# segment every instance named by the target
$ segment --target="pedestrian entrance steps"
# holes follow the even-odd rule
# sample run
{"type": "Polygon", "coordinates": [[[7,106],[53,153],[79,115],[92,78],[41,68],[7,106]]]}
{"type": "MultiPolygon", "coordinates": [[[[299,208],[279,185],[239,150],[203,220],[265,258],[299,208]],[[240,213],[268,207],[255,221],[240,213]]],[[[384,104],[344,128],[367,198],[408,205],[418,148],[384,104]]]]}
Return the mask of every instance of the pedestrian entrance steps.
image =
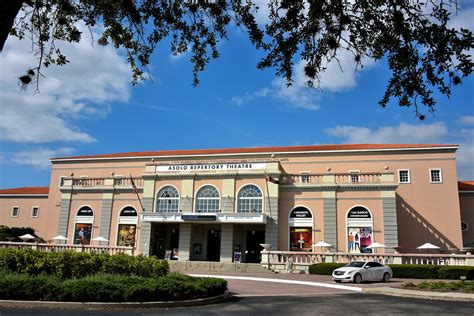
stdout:
{"type": "Polygon", "coordinates": [[[230,272],[253,273],[275,273],[272,271],[267,269],[260,264],[248,263],[225,263],[221,262],[199,261],[179,261],[169,260],[170,271],[178,272],[189,271],[199,271],[222,272],[230,272]]]}

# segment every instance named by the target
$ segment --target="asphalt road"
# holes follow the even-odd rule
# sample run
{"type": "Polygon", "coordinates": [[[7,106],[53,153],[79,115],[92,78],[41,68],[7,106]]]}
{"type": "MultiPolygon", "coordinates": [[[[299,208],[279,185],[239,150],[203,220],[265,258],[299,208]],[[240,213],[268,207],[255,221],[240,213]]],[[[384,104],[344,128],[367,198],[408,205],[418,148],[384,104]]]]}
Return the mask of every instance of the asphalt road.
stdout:
{"type": "Polygon", "coordinates": [[[289,296],[253,297],[233,297],[227,302],[219,304],[196,307],[184,307],[153,309],[96,311],[90,310],[24,309],[12,309],[0,308],[0,316],[15,315],[78,315],[190,315],[256,315],[260,316],[267,315],[369,315],[421,315],[474,315],[474,303],[464,303],[424,300],[357,293],[338,294],[328,293],[302,297],[289,296]]]}

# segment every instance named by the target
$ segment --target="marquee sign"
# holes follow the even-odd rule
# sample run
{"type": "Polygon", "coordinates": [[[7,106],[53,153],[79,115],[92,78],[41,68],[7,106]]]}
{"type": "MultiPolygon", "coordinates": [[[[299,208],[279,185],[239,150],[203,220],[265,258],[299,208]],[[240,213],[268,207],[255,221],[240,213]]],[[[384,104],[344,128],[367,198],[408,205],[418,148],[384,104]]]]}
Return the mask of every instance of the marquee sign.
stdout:
{"type": "Polygon", "coordinates": [[[370,213],[366,208],[362,207],[356,207],[352,209],[349,212],[347,217],[350,218],[371,218],[371,214],[370,213]]]}
{"type": "Polygon", "coordinates": [[[207,215],[189,214],[184,214],[180,216],[183,221],[216,221],[217,218],[216,215],[207,215]]]}
{"type": "Polygon", "coordinates": [[[227,171],[250,170],[266,170],[266,163],[214,163],[212,164],[187,164],[165,165],[160,165],[156,166],[156,172],[162,173],[167,172],[191,172],[196,173],[196,172],[219,171],[227,171]]]}
{"type": "Polygon", "coordinates": [[[312,214],[311,213],[307,208],[303,207],[296,207],[290,214],[290,218],[312,218],[312,214]]]}

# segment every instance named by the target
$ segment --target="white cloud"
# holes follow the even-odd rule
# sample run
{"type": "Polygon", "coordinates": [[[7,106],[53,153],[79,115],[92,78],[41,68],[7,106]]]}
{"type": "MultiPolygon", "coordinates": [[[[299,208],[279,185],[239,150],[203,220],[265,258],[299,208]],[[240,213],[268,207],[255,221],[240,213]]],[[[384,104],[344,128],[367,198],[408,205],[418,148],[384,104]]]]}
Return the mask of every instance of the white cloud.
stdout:
{"type": "Polygon", "coordinates": [[[449,143],[458,144],[459,148],[456,154],[458,177],[461,180],[470,180],[474,179],[474,129],[462,129],[453,131],[449,131],[447,126],[443,121],[438,123],[413,125],[402,123],[397,126],[386,126],[375,129],[371,129],[366,127],[346,126],[338,126],[334,128],[329,128],[325,130],[326,134],[339,138],[341,138],[341,142],[348,143],[449,143]]]}
{"type": "Polygon", "coordinates": [[[65,43],[56,43],[71,62],[63,67],[53,66],[42,70],[45,77],[41,78],[40,85],[40,93],[35,93],[34,83],[25,91],[20,91],[17,81],[18,77],[26,73],[27,69],[35,67],[37,60],[30,52],[32,44],[26,39],[21,41],[13,37],[8,38],[0,60],[0,101],[2,105],[2,118],[0,122],[0,140],[17,142],[41,143],[58,141],[87,142],[94,142],[94,137],[88,134],[82,127],[89,117],[104,116],[110,112],[110,102],[121,101],[128,101],[130,94],[130,72],[129,67],[124,58],[120,56],[114,48],[96,45],[92,46],[88,31],[83,28],[83,38],[80,43],[73,44],[65,43]]]}
{"type": "Polygon", "coordinates": [[[366,127],[344,126],[338,126],[333,128],[329,128],[324,131],[329,135],[343,138],[344,142],[349,143],[436,143],[443,142],[443,139],[447,136],[448,132],[446,124],[442,122],[438,122],[439,123],[414,125],[402,123],[397,126],[388,126],[380,127],[376,130],[372,130],[366,127]]]}
{"type": "Polygon", "coordinates": [[[474,116],[463,116],[459,118],[459,122],[462,124],[469,125],[474,125],[474,116]]]}
{"type": "Polygon", "coordinates": [[[40,148],[29,150],[21,151],[14,154],[11,158],[11,162],[16,164],[27,165],[35,167],[41,169],[50,169],[50,163],[49,158],[74,154],[75,150],[73,148],[63,147],[65,148],[54,149],[40,148]]]}
{"type": "MultiPolygon", "coordinates": [[[[337,56],[338,61],[335,60],[323,66],[327,69],[320,75],[320,80],[319,89],[307,87],[307,83],[309,79],[305,74],[305,61],[301,60],[294,66],[293,82],[291,86],[287,86],[286,80],[281,78],[277,78],[273,80],[269,88],[264,88],[252,93],[247,93],[242,96],[236,96],[232,97],[231,102],[239,106],[260,97],[272,97],[293,107],[309,110],[316,110],[320,107],[319,102],[322,96],[326,92],[331,92],[335,93],[345,91],[353,88],[357,86],[357,76],[362,69],[358,69],[352,53],[346,50],[340,49],[337,56]]],[[[364,69],[372,67],[375,63],[372,59],[363,59],[364,69]]]]}

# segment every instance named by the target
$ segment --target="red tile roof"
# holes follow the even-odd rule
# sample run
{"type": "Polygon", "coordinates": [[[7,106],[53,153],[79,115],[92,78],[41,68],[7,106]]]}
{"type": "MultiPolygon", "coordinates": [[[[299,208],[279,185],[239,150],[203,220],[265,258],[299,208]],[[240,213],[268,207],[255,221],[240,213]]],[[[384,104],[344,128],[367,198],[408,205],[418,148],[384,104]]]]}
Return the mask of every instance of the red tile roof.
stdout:
{"type": "Polygon", "coordinates": [[[0,190],[0,195],[16,195],[14,194],[23,195],[41,195],[48,194],[49,192],[49,187],[23,187],[19,188],[15,188],[5,189],[0,190]]]}
{"type": "Polygon", "coordinates": [[[459,191],[474,191],[474,181],[459,181],[458,183],[458,187],[459,191]]]}
{"type": "Polygon", "coordinates": [[[269,147],[235,148],[207,149],[185,150],[168,150],[156,151],[134,152],[103,154],[93,155],[75,156],[52,158],[52,160],[84,159],[109,158],[151,157],[168,156],[189,156],[193,155],[246,154],[293,152],[330,151],[357,151],[361,150],[365,151],[370,150],[422,149],[446,147],[456,148],[459,145],[447,144],[341,144],[336,145],[321,145],[303,146],[269,147]]]}

